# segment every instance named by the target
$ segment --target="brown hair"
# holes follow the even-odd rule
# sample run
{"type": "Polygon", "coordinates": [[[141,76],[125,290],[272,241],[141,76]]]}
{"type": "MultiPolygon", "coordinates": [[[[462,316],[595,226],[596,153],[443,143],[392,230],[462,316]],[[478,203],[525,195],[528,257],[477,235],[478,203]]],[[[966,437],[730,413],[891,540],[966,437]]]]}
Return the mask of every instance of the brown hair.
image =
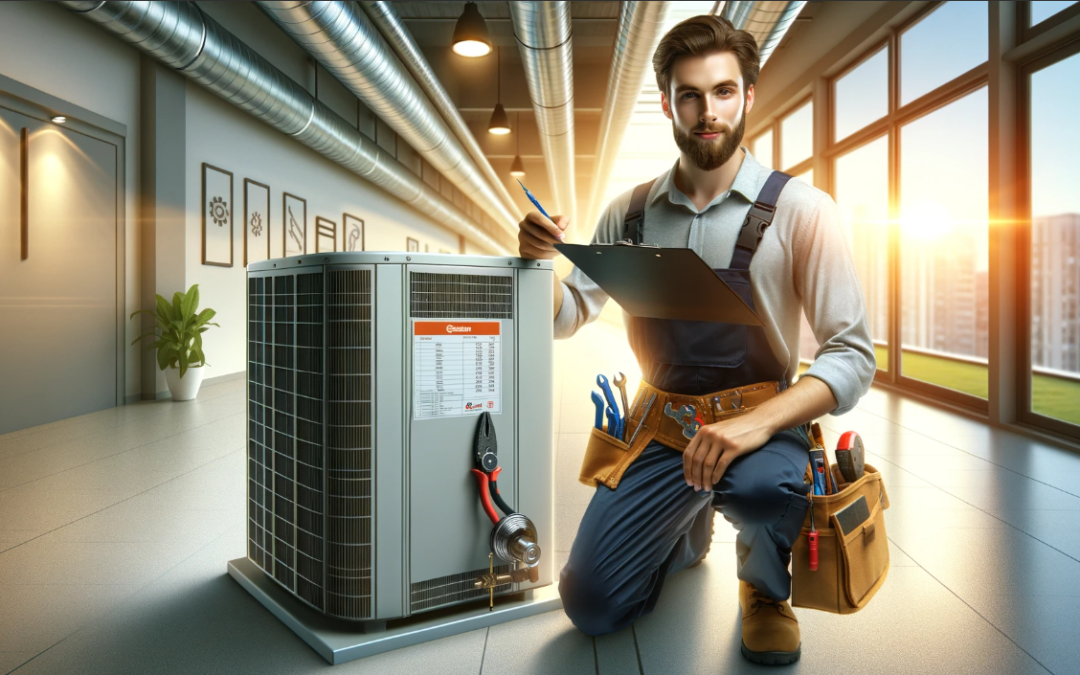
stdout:
{"type": "Polygon", "coordinates": [[[746,89],[755,84],[760,70],[760,55],[756,39],[747,31],[735,29],[731,21],[716,15],[701,15],[686,19],[669,30],[660,41],[653,57],[653,66],[658,87],[665,95],[669,94],[672,67],[679,58],[726,51],[732,52],[738,60],[746,89]]]}

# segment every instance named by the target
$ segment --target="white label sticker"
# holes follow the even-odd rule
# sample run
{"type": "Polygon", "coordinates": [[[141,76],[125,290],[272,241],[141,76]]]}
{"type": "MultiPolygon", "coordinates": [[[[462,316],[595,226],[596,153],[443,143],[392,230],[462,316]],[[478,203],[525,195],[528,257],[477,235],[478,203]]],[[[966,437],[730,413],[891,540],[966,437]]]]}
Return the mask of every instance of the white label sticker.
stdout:
{"type": "Polygon", "coordinates": [[[414,352],[413,357],[413,403],[414,419],[425,419],[476,414],[486,411],[495,414],[501,412],[501,374],[500,321],[469,321],[439,320],[439,321],[413,321],[414,352]]]}

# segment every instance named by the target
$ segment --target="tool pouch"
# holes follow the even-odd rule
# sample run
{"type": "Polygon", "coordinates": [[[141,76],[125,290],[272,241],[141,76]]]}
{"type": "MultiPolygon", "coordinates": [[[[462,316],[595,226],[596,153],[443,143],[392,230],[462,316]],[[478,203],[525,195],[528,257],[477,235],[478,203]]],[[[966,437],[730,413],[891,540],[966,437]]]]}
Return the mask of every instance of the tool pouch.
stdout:
{"type": "MultiPolygon", "coordinates": [[[[634,440],[633,446],[608,434],[605,425],[604,429],[591,428],[590,434],[579,474],[579,482],[592,487],[603,484],[611,489],[615,489],[627,467],[639,456],[644,448],[655,436],[661,411],[660,406],[653,404],[634,440]]],[[[631,416],[626,425],[628,439],[634,432],[642,413],[638,412],[631,416]]]]}
{"type": "Polygon", "coordinates": [[[864,475],[854,482],[846,484],[838,466],[833,466],[832,475],[839,489],[838,494],[810,496],[814,522],[818,531],[818,570],[810,570],[808,535],[811,530],[811,514],[808,510],[800,535],[792,548],[792,606],[843,614],[855,613],[865,607],[884,582],[889,568],[889,550],[885,527],[884,512],[889,502],[880,473],[868,463],[864,468],[864,475]],[[860,497],[865,498],[870,517],[845,535],[835,514],[851,504],[860,497]]]}

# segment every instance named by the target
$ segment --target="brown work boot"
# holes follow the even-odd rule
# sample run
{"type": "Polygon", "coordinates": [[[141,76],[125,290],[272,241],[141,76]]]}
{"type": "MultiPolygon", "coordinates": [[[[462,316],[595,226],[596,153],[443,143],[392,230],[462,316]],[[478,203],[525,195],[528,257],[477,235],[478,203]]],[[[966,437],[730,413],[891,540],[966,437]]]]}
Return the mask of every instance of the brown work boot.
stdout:
{"type": "Polygon", "coordinates": [[[774,600],[764,595],[752,585],[740,579],[739,586],[739,598],[742,611],[742,643],[741,650],[744,657],[754,663],[768,665],[781,665],[793,663],[799,659],[801,647],[800,632],[797,620],[788,602],[774,600]]]}

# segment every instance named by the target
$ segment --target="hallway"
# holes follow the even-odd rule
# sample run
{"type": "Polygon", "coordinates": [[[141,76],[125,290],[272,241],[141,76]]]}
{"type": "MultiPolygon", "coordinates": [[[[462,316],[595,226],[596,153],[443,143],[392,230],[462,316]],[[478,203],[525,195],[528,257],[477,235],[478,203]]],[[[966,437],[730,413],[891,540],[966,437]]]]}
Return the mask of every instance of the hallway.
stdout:
{"type": "MultiPolygon", "coordinates": [[[[245,405],[242,378],[206,385],[192,403],[140,402],[0,436],[0,607],[0,673],[58,673],[326,672],[326,663],[225,574],[225,561],[245,555],[245,405]]],[[[1080,617],[1080,457],[874,388],[847,416],[822,419],[828,446],[849,428],[859,431],[886,483],[892,506],[886,513],[892,560],[888,580],[867,609],[851,617],[797,609],[803,638],[803,657],[788,673],[1076,673],[1080,650],[1075,633],[1080,617]]],[[[760,670],[740,657],[733,529],[718,517],[714,547],[703,565],[670,578],[655,612],[619,633],[593,639],[577,631],[560,610],[339,665],[334,673],[671,673],[674,659],[685,673],[740,673],[760,670]]],[[[575,480],[593,412],[587,396],[597,372],[626,371],[631,392],[639,376],[621,329],[600,321],[585,328],[572,340],[556,342],[556,565],[564,562],[592,491],[575,480]]]]}

